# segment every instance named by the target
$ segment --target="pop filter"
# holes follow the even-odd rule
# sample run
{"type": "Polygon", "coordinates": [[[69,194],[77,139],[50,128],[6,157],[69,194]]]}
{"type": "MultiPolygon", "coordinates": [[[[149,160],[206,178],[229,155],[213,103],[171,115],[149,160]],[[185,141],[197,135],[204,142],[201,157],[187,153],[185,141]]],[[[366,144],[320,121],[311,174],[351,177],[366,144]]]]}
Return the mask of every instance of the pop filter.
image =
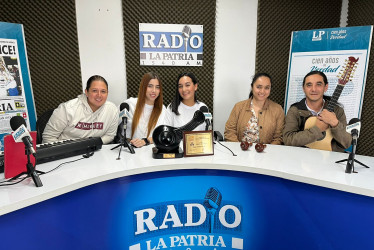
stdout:
{"type": "Polygon", "coordinates": [[[178,148],[181,140],[182,140],[183,136],[182,131],[177,128],[172,127],[167,125],[159,125],[154,131],[152,136],[153,138],[153,142],[156,147],[164,152],[169,152],[173,151],[178,148]]]}

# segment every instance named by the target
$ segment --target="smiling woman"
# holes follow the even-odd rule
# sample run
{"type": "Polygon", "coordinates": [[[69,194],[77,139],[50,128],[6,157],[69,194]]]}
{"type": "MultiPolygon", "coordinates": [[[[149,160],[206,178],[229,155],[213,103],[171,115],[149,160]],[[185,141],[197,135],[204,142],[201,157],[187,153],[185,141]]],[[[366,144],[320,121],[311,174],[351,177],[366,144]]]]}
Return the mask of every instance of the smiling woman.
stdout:
{"type": "Polygon", "coordinates": [[[269,97],[272,83],[271,77],[266,73],[257,73],[253,78],[251,85],[252,90],[251,91],[248,99],[240,102],[235,105],[225,126],[225,139],[228,141],[244,141],[252,143],[261,143],[282,144],[282,133],[284,126],[284,113],[282,107],[268,98],[269,97]]]}
{"type": "Polygon", "coordinates": [[[60,104],[58,108],[53,113],[47,124],[43,133],[43,143],[48,143],[62,140],[92,137],[101,137],[104,144],[112,142],[116,133],[118,124],[118,110],[115,105],[107,100],[108,92],[108,83],[103,77],[96,75],[89,77],[86,87],[85,93],[80,95],[76,98],[67,102],[60,104]]]}
{"type": "Polygon", "coordinates": [[[162,82],[159,75],[153,72],[145,73],[141,80],[138,93],[138,98],[130,98],[125,101],[129,106],[129,116],[127,122],[127,126],[132,129],[126,129],[126,138],[131,138],[130,142],[136,147],[141,147],[153,143],[152,134],[154,128],[163,123],[166,110],[163,104],[163,93],[162,82]]]}
{"type": "Polygon", "coordinates": [[[90,82],[85,91],[86,97],[87,95],[87,100],[89,105],[94,112],[102,106],[105,102],[107,98],[108,94],[108,86],[105,80],[94,80],[90,82]]]}
{"type": "MultiPolygon", "coordinates": [[[[175,91],[175,95],[170,105],[168,106],[165,120],[165,124],[174,127],[180,127],[186,124],[191,121],[194,115],[195,111],[200,109],[200,107],[205,106],[207,107],[207,105],[197,100],[197,91],[199,83],[195,75],[189,72],[185,72],[180,74],[177,79],[176,84],[175,91]]],[[[205,123],[203,123],[193,130],[195,131],[205,131],[205,123]]]]}

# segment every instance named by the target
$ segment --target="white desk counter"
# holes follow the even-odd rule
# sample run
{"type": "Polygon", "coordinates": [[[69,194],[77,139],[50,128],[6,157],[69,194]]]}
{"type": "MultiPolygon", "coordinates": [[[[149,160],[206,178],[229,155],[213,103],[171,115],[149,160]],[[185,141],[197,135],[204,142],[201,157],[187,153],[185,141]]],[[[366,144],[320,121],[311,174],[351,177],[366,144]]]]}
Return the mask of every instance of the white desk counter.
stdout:
{"type": "MultiPolygon", "coordinates": [[[[0,187],[0,233],[3,237],[0,246],[5,249],[14,248],[16,240],[18,249],[29,249],[32,242],[32,249],[127,249],[131,250],[175,248],[196,250],[213,249],[219,250],[238,249],[374,249],[374,242],[370,239],[374,233],[374,217],[370,215],[374,209],[374,158],[356,155],[356,159],[372,168],[367,169],[356,163],[355,170],[359,173],[345,174],[346,162],[337,164],[336,161],[348,158],[348,154],[315,150],[304,148],[268,145],[263,153],[257,153],[253,146],[247,151],[242,151],[238,143],[223,143],[233,150],[237,157],[219,144],[215,144],[213,156],[192,157],[176,159],[152,159],[152,145],[135,150],[136,154],[130,154],[127,149],[122,150],[121,159],[116,161],[119,150],[109,150],[115,145],[106,145],[91,157],[63,165],[55,171],[39,176],[44,186],[36,188],[31,178],[12,186],[0,187]],[[22,241],[18,241],[20,232],[23,232],[22,241]]],[[[65,162],[82,158],[77,156],[39,165],[37,170],[48,171],[65,162]]]]}
{"type": "MultiPolygon", "coordinates": [[[[189,169],[201,169],[228,170],[262,174],[329,188],[367,196],[374,197],[374,157],[356,155],[356,159],[372,168],[367,169],[355,162],[355,169],[359,173],[345,174],[346,162],[337,164],[335,161],[347,159],[348,154],[285,146],[268,145],[263,153],[257,153],[253,146],[247,151],[242,151],[238,143],[231,143],[225,142],[224,145],[228,146],[238,156],[233,156],[227,149],[218,144],[215,145],[213,156],[192,157],[176,159],[152,159],[151,146],[135,149],[136,154],[130,154],[127,149],[122,149],[121,160],[116,160],[119,150],[110,150],[114,145],[105,145],[90,158],[67,164],[48,174],[40,176],[44,187],[36,188],[31,178],[13,186],[0,187],[0,215],[37,203],[86,186],[112,179],[127,176],[158,171],[189,169]]],[[[81,156],[69,158],[38,165],[37,170],[48,171],[64,162],[80,158],[81,156]]],[[[4,178],[2,173],[0,180],[4,178]]]]}

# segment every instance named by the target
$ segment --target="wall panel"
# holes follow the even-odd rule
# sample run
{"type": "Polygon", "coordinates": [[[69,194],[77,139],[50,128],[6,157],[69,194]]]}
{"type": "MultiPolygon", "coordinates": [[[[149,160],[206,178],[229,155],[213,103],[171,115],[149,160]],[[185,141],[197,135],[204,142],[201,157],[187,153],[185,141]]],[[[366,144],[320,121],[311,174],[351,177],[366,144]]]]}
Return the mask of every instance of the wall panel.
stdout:
{"type": "Polygon", "coordinates": [[[286,86],[291,36],[292,31],[339,27],[340,22],[341,4],[341,0],[330,0],[332,1],[318,0],[313,1],[305,0],[297,1],[293,0],[277,1],[259,0],[258,9],[258,22],[257,37],[256,60],[256,72],[267,72],[273,77],[273,84],[270,98],[276,102],[283,106],[284,102],[286,86]]]}
{"type": "Polygon", "coordinates": [[[136,97],[138,93],[139,83],[144,73],[151,71],[157,72],[161,77],[164,88],[164,104],[167,106],[171,101],[174,95],[177,76],[183,72],[192,72],[198,77],[199,85],[197,95],[199,100],[207,104],[211,112],[213,108],[214,69],[215,39],[215,26],[216,4],[215,0],[208,0],[204,1],[196,0],[181,1],[165,0],[152,1],[152,0],[141,1],[123,0],[123,15],[125,46],[126,67],[127,85],[127,91],[128,97],[136,97]],[[166,66],[140,66],[139,51],[139,23],[187,24],[202,25],[204,30],[203,66],[199,67],[188,67],[180,66],[176,67],[166,66]]]}
{"type": "Polygon", "coordinates": [[[79,55],[76,21],[75,4],[75,0],[67,0],[63,1],[1,1],[0,21],[4,22],[19,23],[24,25],[25,38],[31,79],[36,109],[38,118],[45,111],[51,108],[56,108],[60,103],[76,97],[82,90],[79,55]]]}
{"type": "MultiPolygon", "coordinates": [[[[360,137],[358,143],[357,152],[360,154],[374,156],[374,148],[372,144],[374,140],[374,134],[371,129],[374,127],[374,117],[373,113],[374,103],[374,52],[373,41],[371,45],[370,56],[367,78],[364,96],[364,100],[361,115],[361,126],[360,137]]],[[[348,26],[357,26],[374,25],[374,1],[356,1],[350,0],[348,7],[348,26]]]]}

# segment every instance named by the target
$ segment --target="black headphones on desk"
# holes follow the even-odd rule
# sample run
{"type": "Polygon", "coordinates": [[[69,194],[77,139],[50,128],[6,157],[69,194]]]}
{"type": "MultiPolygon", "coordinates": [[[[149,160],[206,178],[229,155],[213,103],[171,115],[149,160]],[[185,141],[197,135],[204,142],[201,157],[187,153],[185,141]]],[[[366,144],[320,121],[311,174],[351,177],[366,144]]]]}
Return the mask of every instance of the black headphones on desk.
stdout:
{"type": "Polygon", "coordinates": [[[87,153],[83,155],[82,154],[83,158],[88,158],[94,155],[94,151],[90,151],[90,148],[88,148],[87,151],[87,153]]]}

